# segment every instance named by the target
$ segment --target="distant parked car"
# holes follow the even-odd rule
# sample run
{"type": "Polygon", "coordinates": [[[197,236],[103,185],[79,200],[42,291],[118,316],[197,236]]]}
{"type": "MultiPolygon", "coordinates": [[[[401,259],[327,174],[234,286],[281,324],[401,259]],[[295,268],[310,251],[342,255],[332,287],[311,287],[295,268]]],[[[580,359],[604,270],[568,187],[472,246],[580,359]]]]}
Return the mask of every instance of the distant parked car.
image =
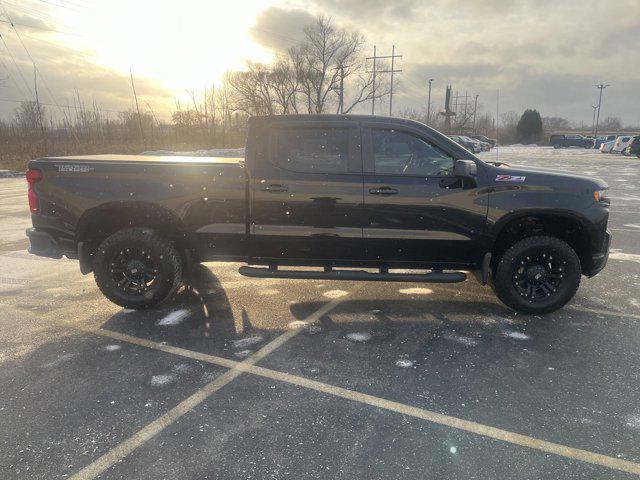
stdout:
{"type": "Polygon", "coordinates": [[[577,134],[555,134],[550,136],[549,144],[556,148],[556,149],[561,148],[575,147],[586,148],[593,148],[593,139],[586,138],[585,136],[577,134]]]}
{"type": "Polygon", "coordinates": [[[631,141],[633,137],[629,135],[621,135],[616,138],[613,148],[612,147],[611,153],[618,153],[623,154],[631,141]]]}
{"type": "Polygon", "coordinates": [[[471,138],[490,144],[493,149],[496,146],[497,142],[495,139],[491,139],[483,135],[472,135],[471,138]]]}
{"type": "Polygon", "coordinates": [[[599,147],[601,153],[611,153],[611,151],[615,143],[615,139],[611,141],[605,142],[600,145],[600,149],[599,147]]]}
{"type": "Polygon", "coordinates": [[[636,155],[639,159],[640,157],[640,135],[635,135],[629,144],[628,148],[627,146],[627,151],[629,155],[636,155]]]}
{"type": "Polygon", "coordinates": [[[616,135],[601,135],[596,138],[594,143],[594,147],[593,148],[599,149],[602,144],[608,142],[613,141],[616,139],[616,135]]]}
{"type": "Polygon", "coordinates": [[[457,143],[473,153],[478,153],[481,151],[481,147],[474,141],[466,136],[456,135],[450,135],[449,137],[457,143]]]}

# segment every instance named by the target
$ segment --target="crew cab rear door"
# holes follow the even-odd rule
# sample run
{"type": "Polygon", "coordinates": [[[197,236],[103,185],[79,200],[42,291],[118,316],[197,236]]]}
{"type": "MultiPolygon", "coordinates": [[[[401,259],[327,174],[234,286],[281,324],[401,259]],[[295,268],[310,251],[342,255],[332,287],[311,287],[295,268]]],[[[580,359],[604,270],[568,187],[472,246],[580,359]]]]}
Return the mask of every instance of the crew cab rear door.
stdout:
{"type": "Polygon", "coordinates": [[[315,121],[294,120],[290,121],[274,120],[267,132],[268,153],[256,167],[253,179],[251,209],[251,240],[250,257],[255,258],[272,258],[282,263],[315,260],[349,260],[361,257],[363,250],[362,224],[363,186],[360,128],[357,122],[338,120],[315,121]]]}
{"type": "Polygon", "coordinates": [[[368,258],[392,262],[418,262],[456,264],[475,263],[481,255],[479,246],[484,232],[487,214],[487,193],[471,180],[464,180],[453,175],[453,168],[456,158],[453,150],[449,151],[443,141],[429,137],[428,133],[406,125],[383,125],[373,123],[363,127],[364,192],[364,210],[366,218],[364,228],[365,246],[368,258]]]}

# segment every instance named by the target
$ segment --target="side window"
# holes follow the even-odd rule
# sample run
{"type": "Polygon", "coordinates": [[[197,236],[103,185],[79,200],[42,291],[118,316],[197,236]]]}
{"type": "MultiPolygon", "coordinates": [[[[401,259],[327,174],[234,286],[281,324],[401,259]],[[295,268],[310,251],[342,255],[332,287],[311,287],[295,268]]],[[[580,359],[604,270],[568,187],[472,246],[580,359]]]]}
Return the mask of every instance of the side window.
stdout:
{"type": "Polygon", "coordinates": [[[434,176],[446,176],[453,174],[454,159],[443,151],[425,140],[415,135],[396,130],[373,129],[372,132],[375,173],[383,174],[434,176]]]}
{"type": "Polygon", "coordinates": [[[348,153],[348,130],[344,128],[292,128],[288,129],[275,129],[276,141],[274,162],[281,168],[300,172],[321,173],[341,173],[347,171],[348,153]]]}

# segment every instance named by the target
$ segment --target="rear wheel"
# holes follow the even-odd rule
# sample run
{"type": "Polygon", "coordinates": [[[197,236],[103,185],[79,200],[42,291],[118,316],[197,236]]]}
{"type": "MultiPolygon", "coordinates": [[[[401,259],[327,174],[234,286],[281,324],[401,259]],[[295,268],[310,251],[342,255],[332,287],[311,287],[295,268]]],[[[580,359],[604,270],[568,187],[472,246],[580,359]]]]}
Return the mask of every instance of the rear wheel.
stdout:
{"type": "Polygon", "coordinates": [[[580,284],[581,270],[580,261],[574,250],[565,242],[557,238],[544,236],[527,237],[514,244],[499,260],[493,279],[494,289],[499,299],[506,305],[520,312],[536,314],[549,313],[562,307],[574,296],[580,284]]]}
{"type": "Polygon", "coordinates": [[[151,229],[141,228],[132,228],[119,231],[109,237],[99,246],[94,258],[94,278],[102,293],[111,301],[126,308],[137,309],[145,309],[154,307],[169,298],[180,284],[182,276],[182,262],[178,253],[173,244],[151,229]]]}

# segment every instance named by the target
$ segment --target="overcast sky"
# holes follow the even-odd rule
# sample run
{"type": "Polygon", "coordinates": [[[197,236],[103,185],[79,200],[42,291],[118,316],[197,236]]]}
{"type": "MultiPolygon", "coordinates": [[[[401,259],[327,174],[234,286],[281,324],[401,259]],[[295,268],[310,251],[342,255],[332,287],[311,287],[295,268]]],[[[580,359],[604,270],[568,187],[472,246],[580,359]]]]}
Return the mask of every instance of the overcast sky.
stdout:
{"type": "Polygon", "coordinates": [[[500,92],[500,112],[537,108],[543,116],[559,116],[590,125],[598,92],[593,83],[611,83],[605,91],[601,117],[618,116],[627,124],[640,125],[640,0],[593,1],[589,0],[492,0],[472,1],[438,0],[353,0],[275,1],[239,0],[220,2],[185,0],[180,2],[115,0],[0,0],[0,32],[5,43],[0,42],[0,117],[8,118],[16,104],[10,101],[33,97],[33,59],[38,67],[40,100],[46,103],[73,104],[74,94],[87,104],[95,102],[106,110],[123,110],[133,106],[128,68],[132,68],[143,109],[152,109],[157,117],[168,118],[176,100],[187,103],[191,93],[215,85],[226,70],[241,69],[247,60],[269,62],[278,50],[285,49],[302,37],[302,29],[319,14],[329,15],[339,26],[360,31],[368,42],[364,54],[372,55],[374,43],[380,54],[389,54],[393,44],[403,57],[397,64],[403,71],[397,78],[396,111],[406,107],[425,109],[428,78],[434,78],[432,100],[434,108],[441,108],[445,84],[450,84],[462,94],[477,95],[484,110],[495,115],[497,88],[500,92]],[[13,20],[15,31],[7,21],[13,20]]]}

